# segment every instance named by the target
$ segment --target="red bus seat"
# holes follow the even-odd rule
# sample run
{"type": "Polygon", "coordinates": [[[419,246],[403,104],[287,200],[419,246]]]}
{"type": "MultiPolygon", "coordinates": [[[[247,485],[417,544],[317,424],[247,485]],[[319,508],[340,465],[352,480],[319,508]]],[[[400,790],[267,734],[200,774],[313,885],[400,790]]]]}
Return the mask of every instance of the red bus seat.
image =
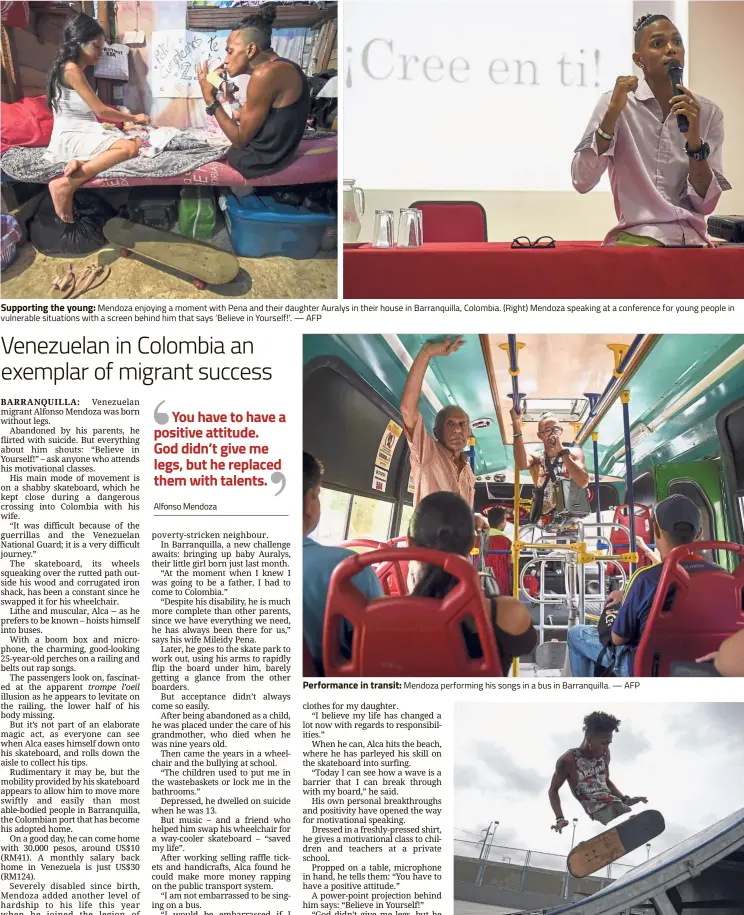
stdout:
{"type": "Polygon", "coordinates": [[[670,666],[673,661],[691,661],[718,649],[723,641],[744,627],[743,593],[744,581],[744,546],[727,542],[699,541],[677,547],[667,556],[646,625],[637,650],[634,665],[634,676],[670,676],[670,666]],[[690,574],[679,562],[686,557],[701,550],[723,550],[737,553],[739,564],[733,573],[723,570],[710,570],[690,574]],[[672,585],[674,589],[670,609],[662,610],[672,585]]]}
{"type": "MultiPolygon", "coordinates": [[[[649,507],[640,503],[635,503],[633,507],[633,525],[636,537],[641,536],[647,545],[653,541],[652,530],[652,513],[649,507]]],[[[631,551],[628,537],[623,530],[611,530],[610,539],[613,555],[631,551]]],[[[630,529],[631,514],[629,505],[623,504],[616,507],[612,522],[621,524],[630,529]]],[[[641,553],[636,568],[651,565],[651,561],[646,555],[641,553]]],[[[620,565],[626,573],[629,572],[629,563],[622,562],[617,565],[620,565]]],[[[608,567],[608,571],[612,574],[614,570],[608,567]]]]}
{"type": "Polygon", "coordinates": [[[334,569],[329,586],[323,637],[323,665],[326,676],[377,676],[448,677],[503,676],[487,603],[480,586],[477,572],[467,559],[453,554],[418,548],[393,548],[347,558],[334,569]],[[400,559],[440,565],[459,581],[444,600],[407,596],[377,598],[370,601],[351,581],[365,567],[378,563],[396,562],[400,559]],[[476,659],[469,657],[461,628],[465,620],[473,620],[481,643],[483,656],[476,659]],[[348,660],[340,656],[340,628],[344,618],[353,626],[352,657],[348,660]]]}
{"type": "Polygon", "coordinates": [[[508,595],[512,594],[511,567],[511,555],[501,554],[491,555],[490,550],[511,550],[512,544],[508,537],[500,534],[491,536],[488,542],[488,553],[485,558],[485,565],[492,570],[501,595],[508,595]]]}
{"type": "MultiPolygon", "coordinates": [[[[404,560],[393,563],[385,563],[378,567],[378,575],[381,581],[385,579],[383,586],[384,592],[392,596],[406,596],[409,592],[408,584],[409,562],[404,560]]],[[[408,539],[405,535],[387,540],[387,546],[400,549],[396,544],[403,543],[408,544],[408,539]]]]}
{"type": "MultiPolygon", "coordinates": [[[[385,595],[394,596],[408,593],[407,582],[408,567],[406,562],[404,570],[402,562],[387,562],[376,565],[375,572],[385,595]]],[[[368,552],[385,549],[389,544],[365,539],[356,539],[339,544],[343,548],[355,550],[362,548],[368,552]]]]}

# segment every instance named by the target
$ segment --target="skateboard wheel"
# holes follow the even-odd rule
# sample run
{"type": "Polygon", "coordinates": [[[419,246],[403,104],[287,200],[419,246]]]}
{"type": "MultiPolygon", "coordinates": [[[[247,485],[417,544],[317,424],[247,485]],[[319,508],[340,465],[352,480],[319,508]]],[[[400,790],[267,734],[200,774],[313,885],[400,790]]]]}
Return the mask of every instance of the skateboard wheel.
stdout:
{"type": "Polygon", "coordinates": [[[206,287],[206,283],[205,282],[198,279],[193,279],[193,284],[197,289],[202,290],[206,287]]]}
{"type": "Polygon", "coordinates": [[[128,257],[130,254],[129,250],[125,248],[121,248],[120,251],[120,255],[123,257],[128,257]]]}

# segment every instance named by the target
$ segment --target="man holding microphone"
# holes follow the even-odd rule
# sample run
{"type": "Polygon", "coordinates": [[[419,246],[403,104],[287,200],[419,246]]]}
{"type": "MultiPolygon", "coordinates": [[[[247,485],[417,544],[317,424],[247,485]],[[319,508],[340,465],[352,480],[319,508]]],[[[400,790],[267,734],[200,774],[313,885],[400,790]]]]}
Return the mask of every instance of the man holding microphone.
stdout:
{"type": "Polygon", "coordinates": [[[635,76],[619,76],[612,91],[604,94],[597,104],[582,141],[576,149],[572,165],[572,180],[577,192],[586,193],[596,186],[608,166],[618,225],[605,237],[604,245],[669,246],[713,246],[706,230],[706,217],[713,212],[723,191],[731,188],[722,173],[723,115],[717,104],[694,94],[681,83],[686,51],[679,30],[666,16],[647,14],[636,22],[634,63],[644,72],[642,82],[635,76]]]}

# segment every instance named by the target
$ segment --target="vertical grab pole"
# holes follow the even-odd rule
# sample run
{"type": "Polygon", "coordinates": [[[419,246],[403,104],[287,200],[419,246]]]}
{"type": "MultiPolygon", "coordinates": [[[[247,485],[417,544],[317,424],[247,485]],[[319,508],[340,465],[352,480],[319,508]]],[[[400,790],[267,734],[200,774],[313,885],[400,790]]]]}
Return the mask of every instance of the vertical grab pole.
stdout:
{"type": "MultiPolygon", "coordinates": [[[[596,518],[597,524],[601,524],[600,489],[600,481],[598,451],[598,432],[592,432],[593,451],[594,473],[594,490],[596,518]]],[[[599,562],[599,594],[603,601],[605,597],[604,588],[605,584],[604,563],[599,562]]],[[[596,532],[598,539],[601,535],[601,528],[598,527],[596,532]]]]}
{"type": "MultiPolygon", "coordinates": [[[[500,344],[500,348],[504,349],[507,353],[508,359],[508,370],[512,380],[512,394],[513,408],[517,414],[521,414],[521,396],[519,392],[518,375],[519,375],[518,356],[520,350],[525,344],[517,342],[516,334],[508,334],[507,339],[507,344],[500,344]]],[[[514,486],[514,539],[513,544],[517,543],[519,539],[520,485],[520,473],[515,456],[514,471],[515,475],[514,486]]],[[[513,545],[512,550],[512,559],[513,597],[519,599],[519,568],[520,550],[513,545]]],[[[517,677],[519,669],[518,658],[514,657],[512,665],[512,675],[517,677]]]]}
{"type": "MultiPolygon", "coordinates": [[[[629,414],[630,390],[625,390],[620,393],[623,412],[623,419],[625,446],[626,478],[626,502],[629,508],[630,552],[636,552],[635,513],[632,452],[630,438],[630,419],[629,414]]],[[[629,563],[629,572],[631,576],[636,571],[636,563],[629,563]]]]}
{"type": "MultiPolygon", "coordinates": [[[[514,538],[512,552],[512,561],[513,597],[518,599],[519,595],[519,588],[520,550],[515,544],[519,541],[520,519],[520,471],[517,465],[515,457],[514,470],[515,477],[514,484],[514,509],[513,518],[514,538]]],[[[512,663],[512,675],[518,678],[519,666],[519,659],[515,656],[512,663]]]]}

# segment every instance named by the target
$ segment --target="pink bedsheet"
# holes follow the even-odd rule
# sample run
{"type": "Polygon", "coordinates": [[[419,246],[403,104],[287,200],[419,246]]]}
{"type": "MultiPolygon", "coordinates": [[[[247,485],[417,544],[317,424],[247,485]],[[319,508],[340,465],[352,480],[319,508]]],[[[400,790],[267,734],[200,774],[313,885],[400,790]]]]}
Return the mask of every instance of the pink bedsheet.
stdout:
{"type": "Polygon", "coordinates": [[[335,181],[337,177],[337,136],[301,141],[297,154],[282,170],[263,177],[246,179],[224,160],[211,162],[195,170],[171,177],[143,179],[135,178],[97,178],[87,183],[86,187],[129,187],[141,185],[173,185],[244,186],[271,186],[326,182],[335,181]]]}

